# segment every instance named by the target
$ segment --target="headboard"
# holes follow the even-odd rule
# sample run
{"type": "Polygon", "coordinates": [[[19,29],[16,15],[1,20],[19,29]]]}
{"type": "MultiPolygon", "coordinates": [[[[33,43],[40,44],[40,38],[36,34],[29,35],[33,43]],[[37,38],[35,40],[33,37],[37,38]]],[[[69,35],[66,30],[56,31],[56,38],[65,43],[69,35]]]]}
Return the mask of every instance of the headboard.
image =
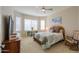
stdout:
{"type": "Polygon", "coordinates": [[[54,26],[50,27],[50,30],[52,30],[52,32],[56,32],[57,33],[62,32],[64,38],[65,40],[65,30],[63,26],[54,26]]]}

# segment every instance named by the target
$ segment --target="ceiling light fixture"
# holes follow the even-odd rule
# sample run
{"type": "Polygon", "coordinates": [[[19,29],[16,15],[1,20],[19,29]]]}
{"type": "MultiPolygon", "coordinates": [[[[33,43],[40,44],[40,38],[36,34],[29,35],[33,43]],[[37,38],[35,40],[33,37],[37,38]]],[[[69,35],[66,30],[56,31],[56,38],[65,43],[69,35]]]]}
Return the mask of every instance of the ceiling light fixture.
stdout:
{"type": "Polygon", "coordinates": [[[50,8],[48,9],[44,7],[46,6],[43,6],[41,10],[44,14],[45,13],[48,11],[52,11],[53,9],[54,8],[50,8]]]}
{"type": "Polygon", "coordinates": [[[46,11],[45,8],[41,8],[43,9],[40,11],[45,12],[46,11]]]}

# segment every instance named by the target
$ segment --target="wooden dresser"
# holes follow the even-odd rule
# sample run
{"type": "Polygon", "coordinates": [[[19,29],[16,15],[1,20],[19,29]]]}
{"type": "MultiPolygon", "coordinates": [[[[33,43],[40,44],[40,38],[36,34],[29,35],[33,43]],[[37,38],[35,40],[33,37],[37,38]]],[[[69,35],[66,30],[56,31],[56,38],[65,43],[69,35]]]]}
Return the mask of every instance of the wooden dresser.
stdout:
{"type": "Polygon", "coordinates": [[[15,35],[10,35],[12,36],[8,39],[10,40],[4,40],[2,44],[4,45],[4,48],[2,48],[2,53],[20,53],[20,40],[18,38],[17,39],[15,35]]]}

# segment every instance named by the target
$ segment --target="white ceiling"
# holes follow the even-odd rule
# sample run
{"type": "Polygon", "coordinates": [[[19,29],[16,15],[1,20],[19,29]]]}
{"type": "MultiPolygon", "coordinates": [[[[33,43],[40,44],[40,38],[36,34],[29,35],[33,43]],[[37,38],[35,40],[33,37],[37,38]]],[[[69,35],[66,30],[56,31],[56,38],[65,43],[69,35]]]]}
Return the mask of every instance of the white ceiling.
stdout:
{"type": "Polygon", "coordinates": [[[56,12],[60,11],[69,7],[70,6],[46,6],[45,5],[46,9],[52,8],[54,10],[50,11],[46,11],[46,13],[43,13],[41,10],[42,6],[15,6],[17,7],[13,7],[16,11],[26,14],[36,16],[48,16],[56,12]]]}

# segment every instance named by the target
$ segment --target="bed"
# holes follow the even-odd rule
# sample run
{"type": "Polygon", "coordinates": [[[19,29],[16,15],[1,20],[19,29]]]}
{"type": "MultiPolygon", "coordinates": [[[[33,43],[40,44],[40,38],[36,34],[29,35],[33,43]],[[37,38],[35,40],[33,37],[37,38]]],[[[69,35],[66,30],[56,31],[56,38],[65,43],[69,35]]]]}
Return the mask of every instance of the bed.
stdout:
{"type": "Polygon", "coordinates": [[[60,41],[65,39],[65,31],[63,27],[61,26],[54,26],[52,27],[51,27],[49,32],[41,32],[35,33],[34,37],[33,35],[34,41],[35,41],[39,43],[43,49],[46,49],[52,47],[50,46],[60,41]]]}

